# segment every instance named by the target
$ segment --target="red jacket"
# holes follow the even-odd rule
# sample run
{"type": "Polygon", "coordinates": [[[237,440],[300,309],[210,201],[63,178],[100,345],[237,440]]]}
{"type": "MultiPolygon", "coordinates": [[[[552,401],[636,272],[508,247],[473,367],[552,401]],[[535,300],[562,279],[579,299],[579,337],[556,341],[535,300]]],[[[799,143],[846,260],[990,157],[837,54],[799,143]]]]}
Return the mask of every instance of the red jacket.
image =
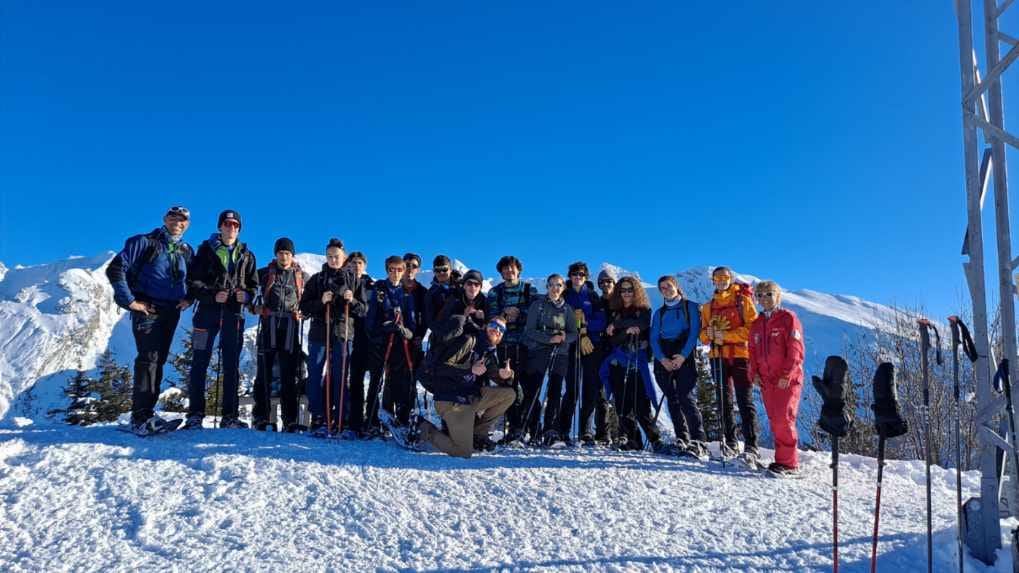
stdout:
{"type": "Polygon", "coordinates": [[[786,377],[793,383],[802,383],[804,378],[803,365],[805,352],[803,338],[803,330],[799,320],[793,312],[780,308],[772,312],[770,317],[762,313],[755,319],[750,328],[749,343],[749,380],[753,380],[759,375],[763,384],[776,384],[780,378],[786,377]]]}

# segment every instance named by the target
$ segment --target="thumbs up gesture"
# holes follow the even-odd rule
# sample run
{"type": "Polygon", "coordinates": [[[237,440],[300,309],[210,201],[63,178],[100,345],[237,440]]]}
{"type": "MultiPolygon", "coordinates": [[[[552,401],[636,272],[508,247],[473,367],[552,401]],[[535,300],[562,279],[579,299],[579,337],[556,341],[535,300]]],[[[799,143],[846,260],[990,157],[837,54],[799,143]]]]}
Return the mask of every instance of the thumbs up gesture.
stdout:
{"type": "Polygon", "coordinates": [[[510,365],[510,360],[511,359],[507,358],[502,368],[499,369],[499,374],[500,378],[505,380],[510,379],[514,376],[514,372],[510,365]]]}

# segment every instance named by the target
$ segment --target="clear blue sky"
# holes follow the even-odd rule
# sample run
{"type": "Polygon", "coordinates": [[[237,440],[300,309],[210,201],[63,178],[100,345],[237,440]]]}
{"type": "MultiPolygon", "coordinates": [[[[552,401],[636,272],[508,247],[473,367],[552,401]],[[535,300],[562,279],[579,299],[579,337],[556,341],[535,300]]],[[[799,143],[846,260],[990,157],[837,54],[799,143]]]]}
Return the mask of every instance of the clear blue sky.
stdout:
{"type": "Polygon", "coordinates": [[[188,238],[195,244],[213,231],[218,210],[234,207],[245,217],[242,236],[265,263],[277,235],[292,236],[299,251],[320,251],[331,234],[368,253],[371,272],[378,272],[384,255],[414,250],[427,258],[446,252],[490,274],[499,255],[517,253],[530,276],[563,270],[571,260],[607,261],[652,275],[708,264],[723,264],[794,287],[853,294],[884,303],[925,303],[940,315],[955,307],[963,293],[959,250],[964,224],[960,95],[956,25],[950,1],[878,2],[315,2],[291,4],[260,2],[34,2],[9,0],[0,9],[0,260],[10,266],[119,249],[126,236],[154,228],[167,205],[184,203],[196,214],[188,238]]]}

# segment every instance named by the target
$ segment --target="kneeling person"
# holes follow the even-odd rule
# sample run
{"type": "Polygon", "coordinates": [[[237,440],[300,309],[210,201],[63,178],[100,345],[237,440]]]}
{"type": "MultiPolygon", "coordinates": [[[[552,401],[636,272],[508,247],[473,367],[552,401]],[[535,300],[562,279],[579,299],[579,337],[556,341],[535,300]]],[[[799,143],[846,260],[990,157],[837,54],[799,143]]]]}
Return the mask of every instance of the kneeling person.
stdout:
{"type": "Polygon", "coordinates": [[[498,316],[488,322],[483,334],[464,334],[464,315],[454,315],[438,327],[431,351],[436,353],[425,361],[431,361],[430,387],[435,399],[435,408],[449,429],[444,432],[427,420],[420,420],[410,431],[394,437],[405,440],[409,443],[429,443],[438,450],[453,456],[470,458],[473,452],[475,441],[486,442],[493,424],[516,400],[516,391],[511,386],[514,374],[509,358],[501,365],[497,359],[496,349],[506,331],[506,321],[498,316]]]}

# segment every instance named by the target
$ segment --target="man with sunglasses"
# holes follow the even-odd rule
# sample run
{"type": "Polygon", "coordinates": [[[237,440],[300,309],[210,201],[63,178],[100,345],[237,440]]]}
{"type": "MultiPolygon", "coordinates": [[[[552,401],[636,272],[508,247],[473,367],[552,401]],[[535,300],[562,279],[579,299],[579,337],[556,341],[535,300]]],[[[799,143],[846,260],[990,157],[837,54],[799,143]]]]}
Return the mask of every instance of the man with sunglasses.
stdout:
{"type": "Polygon", "coordinates": [[[752,294],[746,284],[736,281],[733,272],[727,267],[721,266],[715,268],[712,273],[714,292],[712,299],[701,307],[701,324],[700,339],[702,343],[711,345],[710,356],[715,375],[723,377],[718,396],[724,407],[723,412],[724,439],[721,446],[723,457],[734,457],[738,454],[735,427],[732,395],[734,391],[739,412],[744,443],[744,451],[739,456],[740,462],[755,469],[760,461],[757,446],[756,409],[753,399],[753,387],[748,374],[749,349],[748,345],[750,325],[757,317],[752,294]]]}
{"type": "Polygon", "coordinates": [[[200,245],[189,270],[189,298],[197,300],[198,305],[193,317],[193,359],[189,379],[189,408],[185,429],[201,429],[205,411],[206,378],[217,334],[220,338],[221,364],[221,387],[217,389],[222,413],[221,428],[248,428],[238,417],[239,360],[243,345],[244,306],[253,300],[258,283],[255,256],[238,238],[241,230],[241,218],[235,210],[226,210],[220,213],[218,220],[218,233],[212,235],[200,245]]]}
{"type": "Polygon", "coordinates": [[[454,292],[455,286],[452,280],[452,261],[445,255],[438,255],[433,260],[433,278],[425,302],[425,319],[429,327],[438,320],[441,312],[447,300],[454,292]]]}
{"type": "MultiPolygon", "coordinates": [[[[528,349],[524,339],[524,327],[527,321],[527,314],[532,301],[539,295],[535,286],[520,280],[523,267],[522,262],[514,256],[502,256],[496,266],[504,281],[487,292],[488,318],[501,316],[506,320],[507,331],[503,337],[499,349],[501,356],[509,358],[518,366],[514,374],[513,387],[520,390],[525,367],[528,361],[528,349]]],[[[508,430],[503,440],[504,444],[519,441],[523,430],[523,421],[520,412],[522,397],[506,411],[508,430]]],[[[522,396],[522,391],[517,394],[522,396]]]]}
{"type": "Polygon", "coordinates": [[[407,252],[403,257],[406,268],[402,281],[406,295],[410,296],[413,300],[414,324],[414,336],[411,342],[415,369],[423,356],[422,348],[423,340],[428,328],[426,310],[426,303],[428,290],[416,279],[421,267],[421,259],[418,254],[407,252]]]}
{"type": "Polygon", "coordinates": [[[567,388],[559,418],[559,435],[568,446],[575,445],[570,435],[579,392],[580,407],[577,437],[586,445],[595,445],[595,434],[590,427],[591,419],[597,408],[596,426],[601,425],[597,432],[605,436],[605,397],[598,373],[603,358],[600,350],[602,333],[607,325],[606,310],[588,277],[590,272],[585,262],[579,261],[571,264],[568,269],[569,285],[564,296],[566,301],[573,309],[578,328],[578,340],[570,345],[568,355],[567,388]]]}
{"type": "Polygon", "coordinates": [[[402,281],[406,268],[406,262],[401,257],[393,255],[385,259],[386,279],[375,282],[366,319],[366,326],[374,347],[374,356],[379,369],[384,370],[381,405],[377,401],[378,387],[373,379],[370,385],[368,400],[369,406],[369,424],[374,424],[376,412],[374,406],[387,411],[396,417],[401,425],[408,425],[416,396],[416,385],[410,370],[413,362],[410,345],[416,331],[414,298],[406,292],[402,281]]]}
{"type": "Polygon", "coordinates": [[[475,443],[489,434],[495,421],[503,415],[516,398],[516,393],[510,386],[514,376],[511,359],[499,361],[496,350],[507,330],[503,317],[495,317],[486,323],[483,334],[466,332],[467,315],[459,314],[440,320],[433,332],[434,337],[427,361],[434,365],[429,374],[429,386],[435,397],[435,408],[445,423],[447,430],[442,431],[426,419],[420,419],[410,428],[388,424],[394,437],[402,446],[420,450],[422,444],[430,444],[438,450],[452,456],[467,458],[472,456],[475,443]]]}
{"type": "Polygon", "coordinates": [[[763,309],[750,327],[749,348],[750,355],[749,374],[751,380],[760,387],[763,401],[775,442],[775,461],[767,467],[770,472],[781,477],[791,477],[798,473],[798,461],[796,420],[804,377],[803,364],[805,353],[802,326],[794,312],[781,307],[781,289],[775,281],[761,281],[756,285],[755,294],[763,309]]]}
{"type": "Polygon", "coordinates": [[[160,392],[163,370],[180,316],[180,311],[190,305],[187,295],[187,271],[194,251],[182,238],[190,223],[190,211],[184,207],[176,206],[168,209],[163,218],[163,225],[146,234],[131,236],[125,243],[124,247],[108,265],[106,274],[113,288],[115,303],[130,313],[137,354],[134,365],[134,378],[131,420],[133,432],[141,436],[174,429],[171,425],[179,422],[167,423],[153,413],[160,392]]]}

